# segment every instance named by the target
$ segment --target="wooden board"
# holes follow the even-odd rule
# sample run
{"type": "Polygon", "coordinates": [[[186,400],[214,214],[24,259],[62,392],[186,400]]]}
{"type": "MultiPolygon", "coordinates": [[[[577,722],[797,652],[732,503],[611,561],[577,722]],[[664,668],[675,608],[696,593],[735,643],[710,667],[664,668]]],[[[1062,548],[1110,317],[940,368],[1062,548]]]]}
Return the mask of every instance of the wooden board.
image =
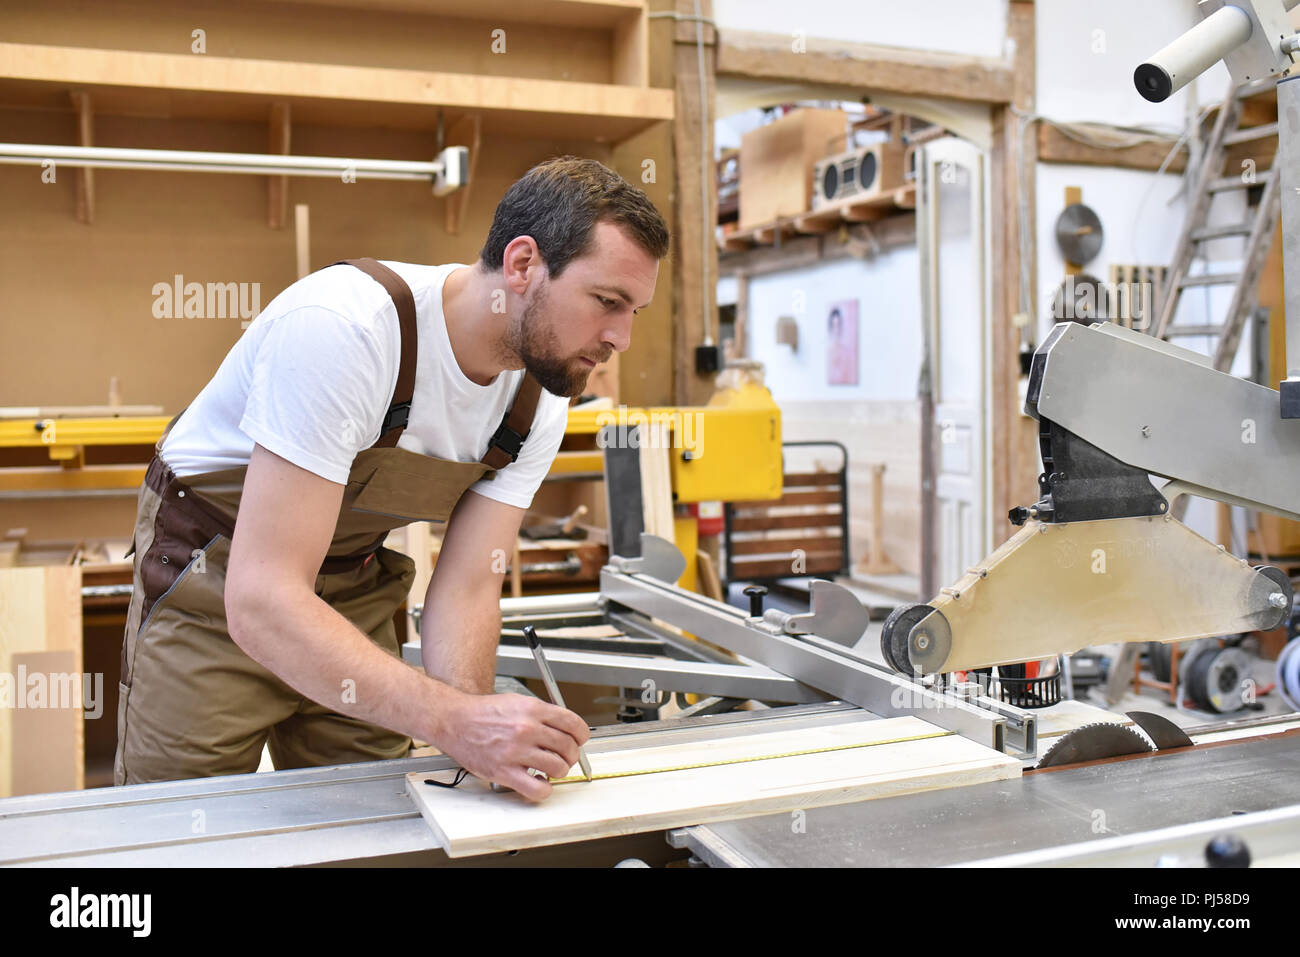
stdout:
{"type": "Polygon", "coordinates": [[[426,784],[429,772],[408,774],[406,788],[449,856],[453,858],[620,835],[877,798],[1018,777],[1020,762],[914,717],[871,719],[825,727],[723,736],[704,741],[648,748],[588,752],[596,780],[557,784],[548,800],[535,805],[513,792],[492,792],[487,784],[471,777],[454,790],[426,784]],[[655,770],[721,760],[741,762],[668,771],[655,770]],[[771,756],[828,748],[840,748],[784,757],[771,756]]]}
{"type": "MultiPolygon", "coordinates": [[[[20,567],[0,570],[0,680],[6,681],[8,694],[0,706],[0,796],[81,788],[83,780],[82,641],[81,628],[81,573],[79,567],[20,567]],[[77,686],[69,703],[65,675],[71,676],[77,686]],[[49,707],[55,704],[72,703],[72,707],[49,707]],[[20,695],[24,707],[16,707],[20,695]],[[49,691],[58,688],[57,697],[49,691]]],[[[101,714],[100,720],[114,720],[101,714]]]]}

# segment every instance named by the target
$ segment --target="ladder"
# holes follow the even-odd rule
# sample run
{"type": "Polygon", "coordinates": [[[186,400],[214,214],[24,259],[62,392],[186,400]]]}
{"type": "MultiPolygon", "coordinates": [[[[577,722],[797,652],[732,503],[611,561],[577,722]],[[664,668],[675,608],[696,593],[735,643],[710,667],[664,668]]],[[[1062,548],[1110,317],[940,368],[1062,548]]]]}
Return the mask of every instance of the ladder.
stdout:
{"type": "Polygon", "coordinates": [[[1165,281],[1161,287],[1156,318],[1148,332],[1155,338],[1169,340],[1175,337],[1202,336],[1215,337],[1211,355],[1214,369],[1226,372],[1232,367],[1247,318],[1255,307],[1259,277],[1262,272],[1280,212],[1279,174],[1276,169],[1256,170],[1252,177],[1240,171],[1224,171],[1229,146],[1278,135],[1278,122],[1241,129],[1242,100],[1275,89],[1276,80],[1271,78],[1241,86],[1231,92],[1219,110],[1190,194],[1190,206],[1165,281]],[[1223,324],[1193,325],[1172,323],[1183,292],[1192,287],[1235,285],[1235,289],[1223,324]],[[1238,235],[1247,237],[1241,271],[1190,275],[1190,268],[1203,242],[1238,235]],[[1210,226],[1207,221],[1212,199],[1218,193],[1263,185],[1262,196],[1240,224],[1210,226]]]}

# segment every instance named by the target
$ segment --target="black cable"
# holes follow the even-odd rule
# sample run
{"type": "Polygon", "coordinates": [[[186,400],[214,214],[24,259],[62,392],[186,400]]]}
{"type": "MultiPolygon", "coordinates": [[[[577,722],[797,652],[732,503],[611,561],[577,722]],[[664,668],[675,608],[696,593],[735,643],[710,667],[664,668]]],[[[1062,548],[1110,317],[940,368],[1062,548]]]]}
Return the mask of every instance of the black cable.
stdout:
{"type": "Polygon", "coordinates": [[[448,783],[430,779],[425,779],[424,783],[438,786],[446,788],[456,788],[465,778],[469,772],[463,768],[458,769],[452,782],[448,783]]]}

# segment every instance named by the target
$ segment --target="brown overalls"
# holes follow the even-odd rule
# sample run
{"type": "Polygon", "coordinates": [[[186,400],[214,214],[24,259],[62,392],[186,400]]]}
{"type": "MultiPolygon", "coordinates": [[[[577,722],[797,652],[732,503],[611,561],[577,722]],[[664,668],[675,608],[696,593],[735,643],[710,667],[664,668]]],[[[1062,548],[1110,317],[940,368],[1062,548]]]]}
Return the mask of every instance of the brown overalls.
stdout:
{"type": "MultiPolygon", "coordinates": [[[[278,769],[402,757],[410,750],[410,738],[345,715],[305,698],[243,652],[229,636],[223,600],[227,563],[246,467],[210,472],[178,480],[158,453],[178,414],[160,438],[140,492],[134,536],[134,587],[125,629],[114,776],[116,785],[256,771],[268,735],[270,755],[278,769]]],[[[416,313],[412,291],[396,273],[372,259],[346,260],[382,284],[395,303],[401,329],[401,359],[392,403],[374,447],[359,452],[352,464],[333,538],[315,584],[315,593],[389,654],[401,655],[393,617],[411,588],[415,565],[407,556],[381,546],[387,532],[415,521],[446,521],[462,494],[476,481],[515,460],[531,426],[541,386],[528,374],[481,462],[457,463],[395,447],[408,419],[414,387],[417,350],[416,313]]]]}

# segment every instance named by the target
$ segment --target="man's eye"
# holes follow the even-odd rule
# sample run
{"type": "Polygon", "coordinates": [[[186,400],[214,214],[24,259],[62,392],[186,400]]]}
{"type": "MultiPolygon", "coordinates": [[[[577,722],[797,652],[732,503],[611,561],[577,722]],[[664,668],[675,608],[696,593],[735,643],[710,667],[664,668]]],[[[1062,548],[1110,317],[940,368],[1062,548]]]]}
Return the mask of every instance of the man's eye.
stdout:
{"type": "Polygon", "coordinates": [[[601,304],[607,308],[611,308],[615,305],[615,301],[611,299],[605,297],[597,296],[597,297],[601,304]]]}

